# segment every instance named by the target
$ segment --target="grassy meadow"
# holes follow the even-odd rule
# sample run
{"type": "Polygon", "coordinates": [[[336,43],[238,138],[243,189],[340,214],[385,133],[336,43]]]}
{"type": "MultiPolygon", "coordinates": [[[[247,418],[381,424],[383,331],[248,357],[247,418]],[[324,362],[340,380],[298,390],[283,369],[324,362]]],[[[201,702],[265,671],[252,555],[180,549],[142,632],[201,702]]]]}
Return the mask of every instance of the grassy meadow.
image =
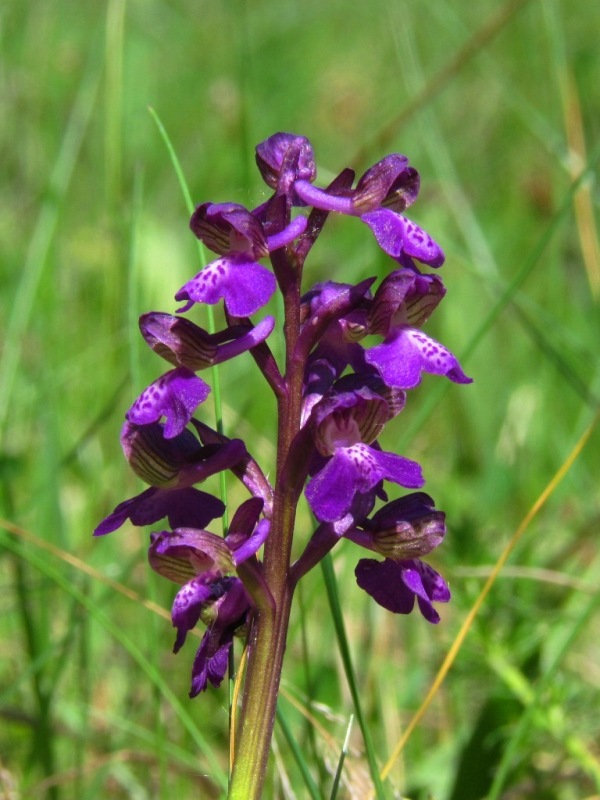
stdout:
{"type": "MultiPolygon", "coordinates": [[[[295,601],[266,798],[369,798],[375,790],[350,688],[354,681],[383,787],[378,797],[417,800],[580,800],[600,797],[600,585],[598,457],[600,274],[597,167],[600,154],[600,65],[598,13],[587,0],[374,0],[370,2],[142,0],[73,3],[6,0],[1,9],[0,352],[0,799],[21,800],[220,798],[227,789],[229,692],[225,684],[190,701],[187,696],[195,643],[193,637],[175,657],[169,612],[176,587],[152,573],[146,562],[147,531],[128,526],[97,540],[91,530],[116,504],[144,488],[122,458],[118,436],[124,412],[143,388],[166,368],[138,336],[137,317],[147,310],[175,311],[174,292],[200,268],[183,193],[151,107],[169,135],[194,202],[231,200],[254,208],[267,194],[254,163],[254,145],[278,130],[309,136],[317,155],[319,185],[348,165],[360,173],[389,152],[405,152],[421,173],[421,194],[409,214],[443,246],[447,259],[441,273],[449,292],[426,330],[457,354],[474,383],[466,387],[426,375],[381,444],[422,464],[428,491],[447,514],[448,536],[429,561],[449,580],[453,595],[439,626],[379,609],[355,584],[356,547],[344,541],[333,553],[337,593],[350,653],[349,669],[320,567],[305,577],[295,601]],[[347,750],[338,787],[334,778],[346,740],[347,750]]],[[[275,452],[273,403],[247,354],[219,368],[225,433],[241,437],[266,471],[273,472],[275,452]]],[[[307,263],[306,280],[357,281],[392,269],[365,226],[351,220],[331,219],[307,263]]],[[[305,507],[299,515],[298,543],[306,542],[312,523],[305,507]]],[[[210,401],[200,411],[213,423],[210,401]]]]}

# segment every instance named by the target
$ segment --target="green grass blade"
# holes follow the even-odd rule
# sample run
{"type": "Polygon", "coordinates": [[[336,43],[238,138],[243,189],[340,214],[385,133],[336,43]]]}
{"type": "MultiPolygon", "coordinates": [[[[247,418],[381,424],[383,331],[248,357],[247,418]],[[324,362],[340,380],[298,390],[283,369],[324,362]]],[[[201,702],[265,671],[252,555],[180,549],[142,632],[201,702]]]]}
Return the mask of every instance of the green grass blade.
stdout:
{"type": "MultiPolygon", "coordinates": [[[[148,660],[136,644],[130,639],[117,622],[113,622],[98,606],[94,599],[89,597],[76,586],[70,578],[64,575],[44,558],[31,551],[31,550],[21,552],[21,556],[42,574],[48,578],[72,599],[81,605],[106,632],[119,643],[137,665],[151,684],[155,686],[162,696],[170,705],[182,726],[187,730],[194,742],[209,764],[214,779],[221,788],[226,788],[227,780],[215,755],[213,746],[205,740],[193,720],[163,677],[152,662],[148,660]]],[[[15,554],[19,554],[19,547],[8,535],[2,535],[2,545],[15,554]]]]}
{"type": "Polygon", "coordinates": [[[323,800],[323,797],[318,788],[313,778],[308,764],[300,747],[296,738],[292,732],[288,723],[285,715],[278,704],[276,711],[276,717],[278,725],[282,732],[291,751],[295,761],[302,775],[304,785],[312,800],[323,800]]]}
{"type": "MultiPolygon", "coordinates": [[[[192,214],[194,207],[188,185],[182,170],[181,165],[169,136],[156,111],[150,107],[149,111],[155,122],[166,146],[182,192],[188,213],[192,214]]],[[[223,433],[223,428],[222,404],[218,365],[211,367],[213,390],[213,398],[217,432],[223,433]]],[[[206,305],[209,333],[215,333],[214,313],[211,305],[206,305]]],[[[227,494],[225,473],[221,472],[219,476],[220,480],[221,498],[225,505],[227,494]]],[[[206,266],[206,257],[204,245],[198,240],[198,250],[201,267],[206,266]]],[[[223,520],[224,529],[227,529],[228,523],[226,510],[223,520]]]]}
{"type": "Polygon", "coordinates": [[[0,443],[3,439],[9,416],[10,406],[19,362],[38,288],[47,263],[51,246],[56,230],[61,204],[66,196],[77,161],[81,146],[90,122],[100,79],[100,68],[97,57],[93,54],[83,75],[66,127],[60,150],[49,179],[47,195],[43,202],[31,236],[17,292],[11,307],[11,311],[4,336],[4,347],[0,363],[0,443]]]}
{"type": "Polygon", "coordinates": [[[353,667],[349,644],[347,638],[332,560],[329,554],[321,562],[321,566],[329,604],[334,625],[337,643],[351,695],[357,720],[362,734],[365,747],[365,751],[377,799],[384,800],[385,796],[384,788],[381,780],[375,754],[375,750],[362,708],[356,675],[353,667]]]}

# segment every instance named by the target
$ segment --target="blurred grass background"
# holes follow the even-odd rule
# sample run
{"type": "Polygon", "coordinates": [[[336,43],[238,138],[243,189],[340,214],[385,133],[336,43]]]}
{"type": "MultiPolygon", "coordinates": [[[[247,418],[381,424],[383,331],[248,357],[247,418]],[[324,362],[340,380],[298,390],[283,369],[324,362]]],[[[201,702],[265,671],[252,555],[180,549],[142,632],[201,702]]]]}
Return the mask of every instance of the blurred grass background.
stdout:
{"type": "MultiPolygon", "coordinates": [[[[190,703],[187,694],[194,642],[172,656],[173,630],[142,601],[170,610],[174,587],[154,578],[145,562],[146,532],[129,527],[99,541],[91,538],[93,528],[115,505],[141,488],[123,461],[117,439],[124,411],[142,388],[165,369],[137,335],[136,318],[144,310],[174,310],[173,294],[199,267],[177,179],[148,107],[156,109],[178,153],[195,202],[231,200],[254,206],[266,196],[252,157],[255,144],[279,129],[307,135],[316,150],[321,180],[349,165],[361,172],[388,152],[404,152],[422,174],[422,192],[410,214],[442,244],[448,257],[442,273],[449,294],[427,329],[460,356],[475,384],[463,388],[426,377],[387,434],[386,445],[423,464],[428,490],[448,513],[449,535],[432,562],[449,579],[454,597],[437,628],[375,608],[353,582],[357,554],[350,543],[335,553],[335,568],[360,693],[380,766],[384,765],[420,704],[507,541],[593,419],[600,395],[598,348],[600,281],[595,173],[600,137],[599,23],[593,4],[580,0],[340,2],[110,0],[98,4],[7,0],[0,11],[2,128],[0,347],[0,798],[115,798],[220,797],[227,780],[227,690],[211,691],[190,703]],[[137,599],[126,597],[84,567],[137,592],[137,599]]],[[[444,683],[384,782],[390,797],[474,800],[484,797],[572,799],[600,797],[600,749],[597,738],[600,676],[598,435],[595,431],[583,452],[520,539],[476,618],[444,683]]],[[[319,797],[327,797],[353,708],[328,614],[321,571],[316,569],[303,582],[292,623],[280,708],[312,772],[319,797]]],[[[267,470],[273,462],[272,406],[248,356],[221,368],[226,433],[243,436],[267,470]]],[[[307,265],[307,279],[359,280],[391,269],[363,225],[332,219],[307,265]]],[[[309,797],[283,728],[278,727],[267,797],[309,797]]],[[[370,788],[361,735],[354,725],[340,797],[368,798],[370,788]]],[[[302,515],[297,536],[305,540],[311,522],[302,515]]]]}

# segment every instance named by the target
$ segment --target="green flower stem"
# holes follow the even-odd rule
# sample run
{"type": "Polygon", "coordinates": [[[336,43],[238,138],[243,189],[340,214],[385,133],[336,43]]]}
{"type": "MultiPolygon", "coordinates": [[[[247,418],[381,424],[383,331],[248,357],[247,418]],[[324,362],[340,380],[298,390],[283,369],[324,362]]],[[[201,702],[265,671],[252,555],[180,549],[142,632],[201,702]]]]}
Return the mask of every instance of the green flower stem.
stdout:
{"type": "Polygon", "coordinates": [[[298,497],[298,488],[290,477],[287,461],[291,443],[300,429],[302,388],[304,364],[292,358],[300,327],[300,291],[301,269],[290,264],[283,252],[279,252],[273,267],[279,273],[280,285],[285,283],[284,300],[285,315],[284,330],[286,345],[286,369],[285,382],[287,391],[278,397],[278,421],[277,472],[271,529],[265,547],[263,564],[265,581],[272,593],[273,606],[260,608],[255,614],[248,642],[248,665],[228,800],[257,800],[261,797],[268,763],[293,593],[293,584],[289,577],[292,543],[298,497]]]}

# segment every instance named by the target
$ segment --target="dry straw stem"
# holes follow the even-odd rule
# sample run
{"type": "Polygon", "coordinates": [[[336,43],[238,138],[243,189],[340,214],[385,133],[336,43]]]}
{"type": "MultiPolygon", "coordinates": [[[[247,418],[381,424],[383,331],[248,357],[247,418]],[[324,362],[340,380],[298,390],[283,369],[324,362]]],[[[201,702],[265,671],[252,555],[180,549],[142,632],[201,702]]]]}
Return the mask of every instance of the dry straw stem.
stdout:
{"type": "MultiPolygon", "coordinates": [[[[596,301],[600,296],[600,248],[596,227],[590,181],[585,181],[573,196],[574,210],[583,259],[592,295],[596,301]]],[[[576,85],[571,72],[565,69],[561,82],[563,109],[566,133],[569,150],[569,168],[572,181],[576,182],[585,168],[586,162],[586,147],[581,108],[576,85]]]]}

